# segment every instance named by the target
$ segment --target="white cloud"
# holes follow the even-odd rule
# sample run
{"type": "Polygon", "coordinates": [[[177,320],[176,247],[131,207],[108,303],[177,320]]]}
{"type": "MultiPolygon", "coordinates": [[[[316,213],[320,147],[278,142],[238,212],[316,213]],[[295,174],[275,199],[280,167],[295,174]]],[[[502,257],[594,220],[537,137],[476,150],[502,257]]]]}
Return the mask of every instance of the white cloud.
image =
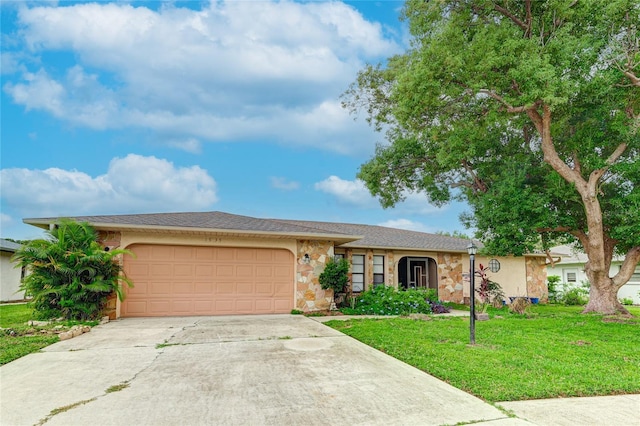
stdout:
{"type": "Polygon", "coordinates": [[[0,170],[0,181],[3,203],[28,216],[52,216],[92,214],[202,210],[210,208],[217,201],[215,181],[206,171],[197,166],[185,167],[177,167],[167,160],[130,154],[124,158],[115,158],[110,162],[107,173],[93,178],[84,172],[54,168],[43,170],[36,170],[12,168],[0,170]]]}
{"type": "Polygon", "coordinates": [[[340,201],[344,203],[360,207],[372,207],[376,205],[377,201],[371,195],[363,182],[357,179],[353,181],[345,180],[333,175],[326,179],[313,185],[315,189],[334,196],[340,201]]]}
{"type": "MultiPolygon", "coordinates": [[[[354,180],[345,180],[333,175],[328,178],[315,184],[315,189],[326,193],[335,196],[339,201],[356,206],[367,208],[379,206],[378,200],[371,195],[364,182],[358,179],[354,180]]],[[[406,214],[431,214],[447,210],[448,206],[439,208],[430,203],[426,194],[406,191],[404,193],[405,200],[397,204],[394,208],[395,211],[400,211],[406,214]]]]}
{"type": "Polygon", "coordinates": [[[422,223],[414,221],[407,219],[393,219],[395,220],[390,220],[377,224],[380,226],[421,232],[432,233],[436,232],[437,230],[422,223]]]}
{"type": "Polygon", "coordinates": [[[14,220],[11,216],[4,213],[0,213],[0,229],[3,229],[12,225],[16,222],[14,220]]]}
{"type": "Polygon", "coordinates": [[[289,181],[283,177],[271,177],[270,179],[272,187],[278,189],[286,191],[290,191],[294,190],[299,189],[301,183],[294,181],[289,181]]]}
{"type": "Polygon", "coordinates": [[[98,3],[22,8],[18,16],[24,43],[35,55],[55,51],[71,52],[79,62],[61,74],[56,68],[44,66],[8,78],[4,89],[15,101],[29,109],[40,109],[77,125],[99,128],[136,127],[210,141],[245,140],[273,140],[297,145],[304,144],[341,152],[355,152],[374,145],[375,135],[365,123],[354,123],[336,101],[365,63],[377,61],[399,51],[399,45],[387,38],[381,25],[367,21],[354,8],[339,2],[315,2],[299,3],[287,1],[235,2],[214,1],[198,10],[172,5],[161,6],[158,11],[121,3],[98,3]]]}
{"type": "Polygon", "coordinates": [[[199,154],[202,152],[202,148],[201,144],[199,140],[194,138],[186,138],[188,139],[181,140],[175,139],[171,139],[168,143],[168,145],[181,150],[191,153],[195,154],[199,154]]]}

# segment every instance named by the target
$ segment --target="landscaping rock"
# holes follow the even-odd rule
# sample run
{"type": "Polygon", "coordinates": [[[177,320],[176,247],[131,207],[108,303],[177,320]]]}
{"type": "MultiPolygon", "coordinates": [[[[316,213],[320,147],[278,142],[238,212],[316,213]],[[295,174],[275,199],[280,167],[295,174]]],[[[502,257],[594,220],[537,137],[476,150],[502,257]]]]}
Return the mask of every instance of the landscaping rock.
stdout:
{"type": "Polygon", "coordinates": [[[33,326],[45,326],[50,324],[50,322],[48,321],[43,321],[31,320],[26,324],[33,326]]]}
{"type": "Polygon", "coordinates": [[[58,336],[61,341],[68,340],[74,337],[72,332],[71,331],[68,331],[60,333],[59,332],[58,336]]]}

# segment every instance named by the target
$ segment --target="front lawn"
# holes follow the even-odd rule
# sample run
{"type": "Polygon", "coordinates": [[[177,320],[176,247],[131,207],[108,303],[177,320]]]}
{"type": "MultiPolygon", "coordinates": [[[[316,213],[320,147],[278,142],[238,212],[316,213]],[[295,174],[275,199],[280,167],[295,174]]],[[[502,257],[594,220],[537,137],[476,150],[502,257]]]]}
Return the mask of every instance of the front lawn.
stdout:
{"type": "Polygon", "coordinates": [[[365,343],[472,394],[491,402],[543,398],[640,393],[640,308],[634,306],[629,310],[637,317],[630,319],[579,314],[581,307],[535,305],[529,308],[529,315],[512,315],[505,309],[491,311],[491,321],[476,322],[476,346],[469,345],[469,319],[462,317],[434,318],[431,322],[401,318],[331,321],[326,324],[365,343]]]}
{"type": "Polygon", "coordinates": [[[9,304],[7,305],[0,305],[0,340],[0,365],[3,365],[28,354],[39,350],[59,340],[58,335],[39,332],[42,327],[31,327],[26,324],[32,317],[32,310],[25,304],[9,304]]]}

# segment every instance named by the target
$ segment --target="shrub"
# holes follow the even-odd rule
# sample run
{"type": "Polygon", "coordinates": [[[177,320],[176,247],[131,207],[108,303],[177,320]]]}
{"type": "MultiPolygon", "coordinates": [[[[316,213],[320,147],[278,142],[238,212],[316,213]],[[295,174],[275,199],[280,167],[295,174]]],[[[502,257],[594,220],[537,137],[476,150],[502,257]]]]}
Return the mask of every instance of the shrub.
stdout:
{"type": "Polygon", "coordinates": [[[348,283],[349,262],[345,259],[336,260],[330,257],[322,273],[319,276],[319,282],[323,290],[332,289],[335,293],[339,293],[343,292],[348,283]]]}
{"type": "Polygon", "coordinates": [[[549,302],[553,303],[557,303],[561,297],[561,291],[558,287],[561,281],[561,277],[557,275],[552,275],[547,277],[548,293],[548,298],[549,302]]]}
{"type": "Polygon", "coordinates": [[[620,303],[624,305],[633,305],[633,300],[634,299],[625,297],[625,298],[620,299],[620,303]]]}
{"type": "Polygon", "coordinates": [[[479,297],[480,307],[481,311],[484,313],[489,305],[500,308],[502,306],[504,299],[504,293],[500,285],[496,282],[489,279],[488,274],[489,268],[480,264],[479,269],[475,271],[475,275],[480,278],[479,287],[475,290],[479,297]]]}
{"type": "Polygon", "coordinates": [[[379,286],[363,292],[360,296],[355,296],[355,302],[353,308],[344,308],[343,312],[347,314],[366,315],[407,315],[413,313],[423,313],[428,314],[432,313],[431,307],[426,297],[427,291],[420,289],[412,289],[399,291],[392,287],[384,286],[379,286]]]}
{"type": "Polygon", "coordinates": [[[564,305],[571,306],[587,305],[588,301],[588,290],[582,287],[574,287],[567,290],[562,294],[561,301],[564,305]]]}
{"type": "Polygon", "coordinates": [[[97,318],[101,313],[110,294],[115,292],[122,301],[123,295],[121,281],[131,286],[131,282],[121,275],[122,268],[116,257],[121,254],[131,253],[126,250],[117,250],[105,251],[97,241],[97,232],[88,223],[79,223],[67,220],[62,222],[55,228],[47,232],[47,239],[33,240],[24,245],[13,256],[19,267],[27,267],[30,272],[23,280],[20,288],[33,298],[30,303],[35,310],[37,318],[44,319],[59,317],[71,320],[84,320],[97,318]]]}

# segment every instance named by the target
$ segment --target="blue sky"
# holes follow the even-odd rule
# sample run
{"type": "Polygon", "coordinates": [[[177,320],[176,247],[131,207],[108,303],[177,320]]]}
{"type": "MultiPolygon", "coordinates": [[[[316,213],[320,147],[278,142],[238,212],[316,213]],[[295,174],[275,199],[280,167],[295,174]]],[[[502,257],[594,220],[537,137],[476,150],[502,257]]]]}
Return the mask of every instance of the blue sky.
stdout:
{"type": "Polygon", "coordinates": [[[465,206],[456,204],[437,209],[421,194],[410,194],[406,201],[391,209],[383,209],[356,178],[359,166],[373,156],[376,143],[384,142],[384,135],[373,132],[362,116],[356,120],[340,107],[339,97],[366,63],[377,63],[407,47],[408,35],[398,19],[402,1],[313,2],[274,1],[193,2],[124,2],[2,1],[2,19],[1,108],[1,237],[6,238],[29,238],[41,236],[37,228],[22,224],[22,217],[38,217],[218,210],[248,216],[374,224],[423,231],[465,231],[457,218],[465,206]]]}

